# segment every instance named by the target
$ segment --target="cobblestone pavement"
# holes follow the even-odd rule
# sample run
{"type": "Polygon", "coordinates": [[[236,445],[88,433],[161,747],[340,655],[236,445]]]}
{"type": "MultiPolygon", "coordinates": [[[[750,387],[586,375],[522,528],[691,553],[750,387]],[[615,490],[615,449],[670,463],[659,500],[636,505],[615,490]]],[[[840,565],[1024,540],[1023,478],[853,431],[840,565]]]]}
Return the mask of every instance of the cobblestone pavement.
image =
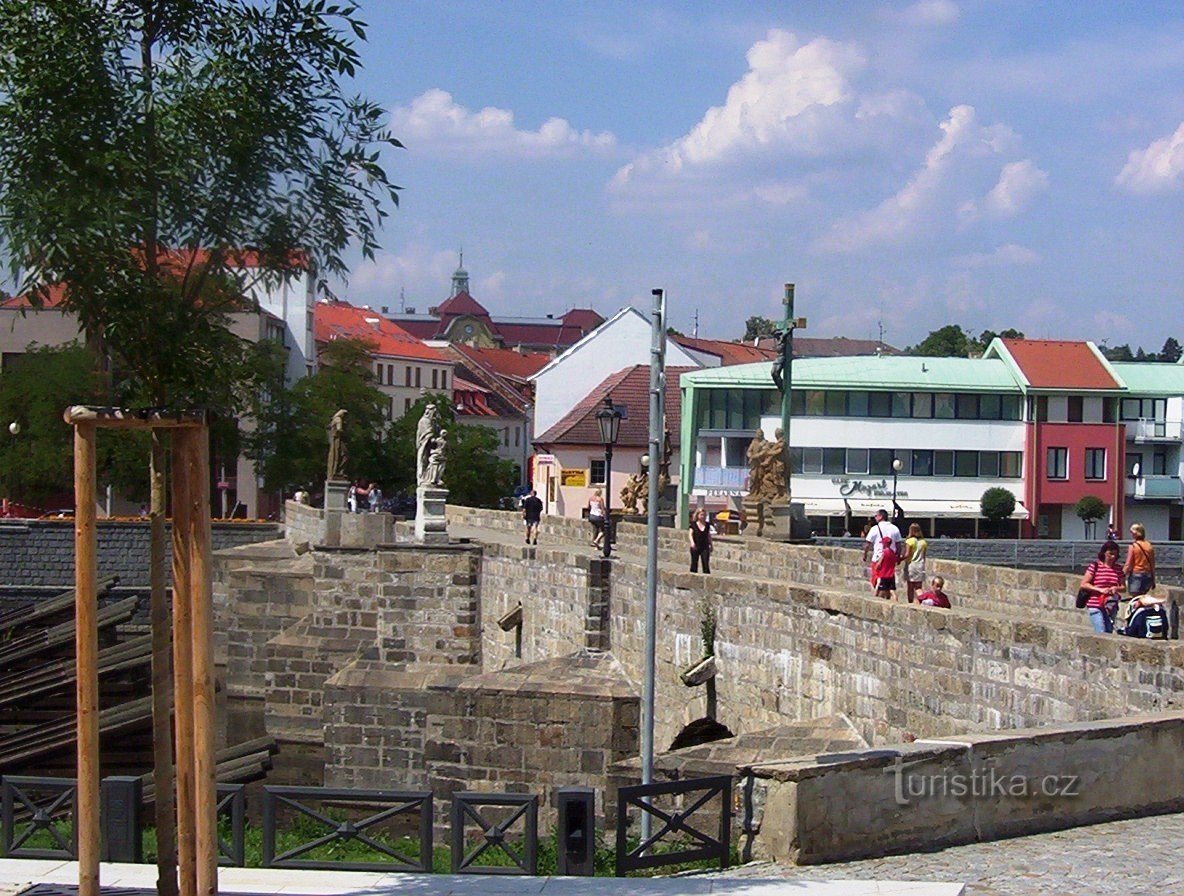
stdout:
{"type": "Polygon", "coordinates": [[[766,878],[781,877],[802,880],[907,880],[966,883],[966,896],[1170,896],[1184,895],[1184,867],[1179,860],[1179,851],[1184,839],[1184,814],[1173,814],[1090,826],[987,843],[952,847],[932,852],[807,867],[754,863],[713,876],[766,878]]]}

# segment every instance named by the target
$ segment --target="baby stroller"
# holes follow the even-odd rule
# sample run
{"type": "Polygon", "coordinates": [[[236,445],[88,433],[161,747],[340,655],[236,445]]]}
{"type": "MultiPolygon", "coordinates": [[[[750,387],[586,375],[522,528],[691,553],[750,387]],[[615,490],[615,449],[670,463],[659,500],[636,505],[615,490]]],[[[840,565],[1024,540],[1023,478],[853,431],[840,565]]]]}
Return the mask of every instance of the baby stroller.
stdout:
{"type": "Polygon", "coordinates": [[[1133,608],[1121,633],[1130,637],[1154,639],[1166,639],[1168,635],[1168,617],[1162,605],[1152,605],[1133,608]]]}

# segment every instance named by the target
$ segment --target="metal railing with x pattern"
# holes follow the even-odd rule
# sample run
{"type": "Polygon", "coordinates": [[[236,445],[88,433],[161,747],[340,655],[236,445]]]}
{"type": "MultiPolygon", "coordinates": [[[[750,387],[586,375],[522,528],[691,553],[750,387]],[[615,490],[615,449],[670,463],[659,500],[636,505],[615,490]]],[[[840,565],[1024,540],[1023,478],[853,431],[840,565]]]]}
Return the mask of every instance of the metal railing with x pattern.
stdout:
{"type": "Polygon", "coordinates": [[[510,874],[536,875],[537,871],[538,849],[538,796],[523,794],[487,794],[472,792],[457,792],[452,795],[451,812],[451,873],[510,874]],[[481,841],[472,851],[466,851],[466,828],[471,820],[481,833],[481,841]],[[496,860],[502,856],[508,857],[513,864],[505,866],[478,863],[479,859],[496,860]],[[520,837],[514,838],[510,830],[520,819],[524,823],[520,837]],[[483,808],[504,809],[510,811],[497,813],[481,812],[483,808]],[[515,838],[520,849],[515,848],[515,838]]]}
{"type": "Polygon", "coordinates": [[[631,871],[687,862],[718,859],[721,869],[727,867],[730,860],[732,792],[732,777],[724,775],[698,778],[668,783],[621,787],[618,792],[619,803],[617,829],[616,875],[621,877],[631,871]],[[630,850],[627,837],[630,806],[660,821],[660,827],[646,839],[630,850]],[[705,816],[709,813],[717,819],[717,832],[714,836],[692,825],[689,820],[701,809],[705,816]],[[654,804],[653,797],[687,797],[681,809],[665,810],[654,804]],[[719,806],[705,809],[716,796],[719,806]]]}
{"type": "Polygon", "coordinates": [[[3,848],[0,852],[7,858],[74,859],[78,856],[74,834],[76,827],[76,789],[74,779],[28,776],[4,776],[0,785],[0,826],[3,832],[3,848]]]}
{"type": "Polygon", "coordinates": [[[432,865],[432,796],[430,792],[375,791],[291,786],[264,788],[264,808],[263,865],[267,867],[430,872],[432,865]],[[279,810],[289,807],[324,833],[290,847],[277,854],[277,826],[279,810]],[[408,839],[418,840],[418,857],[410,856],[395,845],[384,826],[403,815],[414,815],[413,835],[408,839]],[[334,860],[323,855],[324,850],[335,845],[343,847],[352,842],[362,845],[376,858],[372,860],[334,860]],[[333,817],[332,813],[359,816],[377,807],[382,807],[363,817],[349,818],[333,817]],[[314,809],[308,802],[328,804],[333,808],[314,809]]]}

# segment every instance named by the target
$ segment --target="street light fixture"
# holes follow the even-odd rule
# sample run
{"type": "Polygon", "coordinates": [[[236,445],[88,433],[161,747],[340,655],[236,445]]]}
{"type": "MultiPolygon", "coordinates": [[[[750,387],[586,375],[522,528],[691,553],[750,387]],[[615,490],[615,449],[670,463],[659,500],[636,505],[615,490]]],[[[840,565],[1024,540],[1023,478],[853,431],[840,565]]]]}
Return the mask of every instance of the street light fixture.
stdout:
{"type": "Polygon", "coordinates": [[[605,449],[605,532],[603,542],[603,555],[606,559],[611,556],[611,546],[613,530],[611,515],[611,472],[613,448],[617,441],[622,413],[622,409],[615,407],[610,397],[605,397],[604,406],[596,415],[601,441],[605,449]]]}
{"type": "Polygon", "coordinates": [[[903,512],[897,502],[897,478],[904,465],[900,458],[894,457],[892,461],[893,479],[892,501],[893,509],[893,522],[899,524],[903,516],[903,512]]]}

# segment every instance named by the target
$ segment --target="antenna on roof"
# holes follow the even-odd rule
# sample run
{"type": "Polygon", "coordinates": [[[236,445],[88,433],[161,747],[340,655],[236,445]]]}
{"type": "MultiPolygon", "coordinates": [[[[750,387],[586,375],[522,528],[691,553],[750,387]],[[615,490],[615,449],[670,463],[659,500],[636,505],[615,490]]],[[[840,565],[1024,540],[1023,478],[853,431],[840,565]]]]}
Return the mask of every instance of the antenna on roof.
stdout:
{"type": "Polygon", "coordinates": [[[405,292],[404,287],[400,287],[400,313],[405,313],[406,309],[405,298],[405,292]]]}
{"type": "Polygon", "coordinates": [[[698,339],[699,333],[699,313],[697,307],[694,314],[693,337],[698,339]]]}

